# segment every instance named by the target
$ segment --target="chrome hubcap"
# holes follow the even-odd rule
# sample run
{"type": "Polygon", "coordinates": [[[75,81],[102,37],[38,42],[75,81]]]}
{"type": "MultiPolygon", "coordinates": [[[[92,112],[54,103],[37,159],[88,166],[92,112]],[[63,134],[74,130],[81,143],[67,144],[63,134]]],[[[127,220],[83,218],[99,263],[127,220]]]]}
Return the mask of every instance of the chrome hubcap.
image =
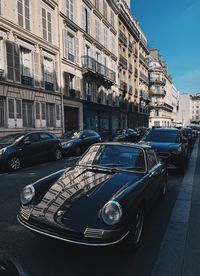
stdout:
{"type": "Polygon", "coordinates": [[[20,159],[17,157],[13,157],[10,161],[10,165],[13,170],[16,170],[20,168],[20,159]]]}
{"type": "Polygon", "coordinates": [[[144,220],[143,216],[143,212],[140,208],[137,212],[135,219],[135,225],[134,229],[135,227],[134,234],[134,244],[137,244],[140,240],[140,238],[142,233],[144,220]]]}
{"type": "Polygon", "coordinates": [[[62,158],[62,154],[60,150],[56,150],[56,159],[58,159],[58,160],[62,158]]]}

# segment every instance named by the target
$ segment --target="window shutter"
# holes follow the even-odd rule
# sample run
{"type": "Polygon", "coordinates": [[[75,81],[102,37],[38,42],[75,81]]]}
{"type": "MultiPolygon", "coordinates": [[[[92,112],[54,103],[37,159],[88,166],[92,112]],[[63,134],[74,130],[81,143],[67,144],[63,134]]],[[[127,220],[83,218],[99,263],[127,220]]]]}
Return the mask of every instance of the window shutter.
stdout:
{"type": "Polygon", "coordinates": [[[14,80],[14,69],[13,54],[13,43],[7,40],[6,43],[7,60],[7,74],[8,80],[14,80]]]}
{"type": "Polygon", "coordinates": [[[19,26],[23,27],[23,5],[22,0],[18,0],[17,3],[18,17],[18,22],[19,26]]]}
{"type": "Polygon", "coordinates": [[[91,29],[90,22],[90,14],[89,9],[87,15],[88,13],[88,23],[87,21],[88,26],[88,30],[87,31],[89,35],[91,32],[90,27],[91,29]]]}
{"type": "Polygon", "coordinates": [[[55,61],[54,66],[54,79],[55,91],[58,91],[59,90],[58,83],[58,61],[55,61]]]}
{"type": "Polygon", "coordinates": [[[84,9],[85,9],[83,5],[82,8],[82,29],[85,30],[85,14],[84,9]]]}
{"type": "Polygon", "coordinates": [[[64,95],[69,96],[69,73],[68,72],[64,72],[64,95]]]}
{"type": "Polygon", "coordinates": [[[80,78],[76,76],[75,77],[75,90],[80,91],[80,78]]]}
{"type": "Polygon", "coordinates": [[[64,35],[64,57],[68,59],[68,42],[69,44],[68,38],[68,34],[67,29],[64,29],[64,33],[63,31],[64,35]]]}
{"type": "Polygon", "coordinates": [[[36,87],[39,87],[40,83],[39,82],[40,78],[39,77],[39,53],[34,52],[34,82],[36,87]]]}
{"type": "Polygon", "coordinates": [[[9,117],[10,118],[14,119],[15,115],[14,108],[14,99],[13,98],[9,98],[8,101],[8,111],[9,115],[8,113],[9,117]]]}
{"type": "Polygon", "coordinates": [[[76,36],[75,38],[75,53],[76,63],[79,64],[79,40],[76,36]]]}
{"type": "Polygon", "coordinates": [[[19,48],[18,44],[14,43],[13,46],[14,44],[13,50],[14,48],[14,63],[15,67],[14,68],[15,76],[15,80],[16,82],[20,82],[20,59],[19,52],[19,48]]]}
{"type": "Polygon", "coordinates": [[[41,67],[41,72],[40,85],[43,89],[44,87],[44,58],[41,52],[40,56],[40,60],[41,64],[40,63],[41,67]]]}

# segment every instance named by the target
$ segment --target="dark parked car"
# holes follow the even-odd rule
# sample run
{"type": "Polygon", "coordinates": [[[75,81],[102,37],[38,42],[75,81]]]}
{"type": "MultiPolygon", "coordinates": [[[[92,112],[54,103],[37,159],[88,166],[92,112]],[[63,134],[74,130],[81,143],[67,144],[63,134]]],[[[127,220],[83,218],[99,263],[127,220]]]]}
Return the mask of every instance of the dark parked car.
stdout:
{"type": "Polygon", "coordinates": [[[145,217],[145,212],[149,210],[156,198],[165,196],[167,187],[167,172],[166,167],[161,161],[153,149],[147,145],[143,145],[109,142],[111,143],[101,143],[93,145],[72,168],[59,171],[30,185],[26,186],[22,191],[20,196],[21,200],[21,208],[18,217],[19,222],[28,229],[39,234],[71,243],[82,245],[99,246],[105,246],[117,244],[122,244],[127,249],[132,249],[139,245],[142,235],[145,217]]]}
{"type": "Polygon", "coordinates": [[[186,162],[188,158],[189,152],[188,143],[187,138],[183,136],[182,130],[175,128],[156,128],[149,130],[149,131],[143,138],[140,143],[145,143],[149,145],[156,150],[160,157],[164,160],[169,164],[173,165],[181,169],[185,168],[186,162]]]}
{"type": "Polygon", "coordinates": [[[184,128],[182,128],[182,131],[184,135],[188,140],[189,145],[192,145],[195,138],[194,134],[193,133],[192,128],[188,127],[184,128]]]}
{"type": "Polygon", "coordinates": [[[61,138],[62,148],[65,155],[74,155],[78,156],[82,154],[88,147],[95,143],[100,142],[101,142],[101,138],[99,134],[96,132],[92,130],[83,130],[79,131],[70,133],[65,133],[61,138]]]}
{"type": "Polygon", "coordinates": [[[55,135],[48,132],[23,132],[1,137],[0,138],[0,169],[7,169],[11,171],[15,171],[21,168],[22,165],[32,162],[53,159],[53,158],[58,160],[62,158],[62,149],[60,141],[55,135]]]}
{"type": "Polygon", "coordinates": [[[117,131],[115,137],[114,135],[113,141],[117,141],[130,142],[137,142],[139,139],[140,133],[137,131],[133,129],[129,128],[128,129],[124,129],[117,131]]]}

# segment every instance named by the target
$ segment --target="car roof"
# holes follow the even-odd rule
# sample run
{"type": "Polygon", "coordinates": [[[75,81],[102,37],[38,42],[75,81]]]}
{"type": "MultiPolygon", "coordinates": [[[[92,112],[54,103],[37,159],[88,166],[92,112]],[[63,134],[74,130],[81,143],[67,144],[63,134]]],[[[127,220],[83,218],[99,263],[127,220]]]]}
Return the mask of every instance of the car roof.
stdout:
{"type": "Polygon", "coordinates": [[[116,145],[123,146],[134,147],[140,149],[150,148],[152,147],[146,144],[139,144],[127,142],[105,142],[101,143],[97,143],[101,145],[103,144],[104,145],[116,145]]]}
{"type": "Polygon", "coordinates": [[[170,131],[176,131],[176,132],[180,131],[180,129],[174,128],[153,128],[149,130],[152,131],[160,131],[158,132],[163,131],[167,131],[165,130],[170,131]]]}

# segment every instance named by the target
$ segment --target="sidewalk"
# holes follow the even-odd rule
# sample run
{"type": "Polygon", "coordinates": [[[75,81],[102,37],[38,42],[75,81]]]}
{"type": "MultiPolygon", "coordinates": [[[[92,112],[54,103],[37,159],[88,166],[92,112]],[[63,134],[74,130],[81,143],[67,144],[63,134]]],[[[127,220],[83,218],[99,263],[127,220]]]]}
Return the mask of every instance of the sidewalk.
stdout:
{"type": "Polygon", "coordinates": [[[152,276],[200,276],[200,169],[199,138],[197,138],[182,182],[179,193],[170,218],[157,258],[154,268],[152,272],[152,276]]]}

